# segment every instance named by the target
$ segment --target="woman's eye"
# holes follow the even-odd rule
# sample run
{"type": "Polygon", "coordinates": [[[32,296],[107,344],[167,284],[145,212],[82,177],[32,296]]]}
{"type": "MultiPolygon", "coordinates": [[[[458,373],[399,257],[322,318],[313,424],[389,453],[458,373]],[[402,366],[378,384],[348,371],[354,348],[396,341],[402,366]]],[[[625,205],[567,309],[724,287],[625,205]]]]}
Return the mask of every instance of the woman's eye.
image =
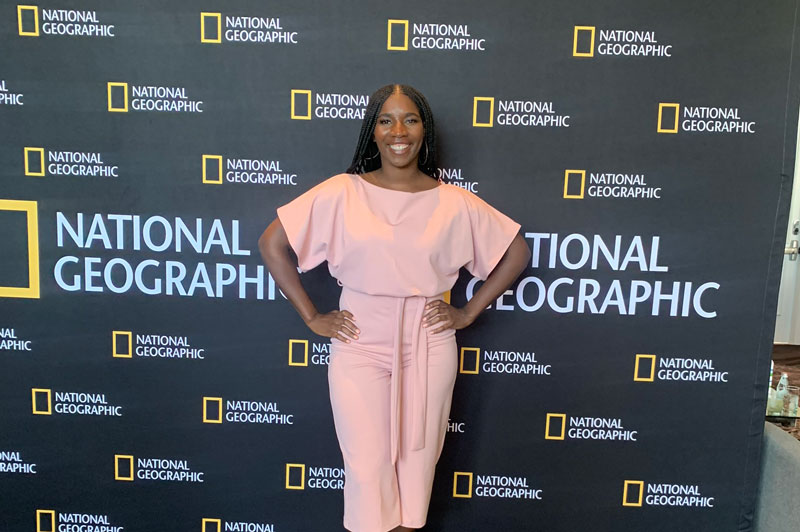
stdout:
{"type": "Polygon", "coordinates": [[[411,119],[407,119],[406,122],[412,124],[412,123],[416,123],[419,121],[415,118],[409,118],[411,119]]]}
{"type": "Polygon", "coordinates": [[[380,119],[379,122],[381,125],[385,125],[390,123],[390,120],[388,119],[380,119]]]}

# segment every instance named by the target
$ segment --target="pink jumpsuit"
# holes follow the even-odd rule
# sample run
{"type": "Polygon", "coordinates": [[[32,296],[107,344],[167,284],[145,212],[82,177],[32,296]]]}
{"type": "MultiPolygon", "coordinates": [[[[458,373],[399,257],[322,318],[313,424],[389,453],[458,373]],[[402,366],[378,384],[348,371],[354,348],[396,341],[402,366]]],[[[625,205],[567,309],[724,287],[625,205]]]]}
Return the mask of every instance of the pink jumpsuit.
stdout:
{"type": "Polygon", "coordinates": [[[508,248],[521,226],[470,192],[447,183],[418,193],[379,188],[356,175],[340,174],[317,185],[277,211],[301,270],[306,271],[327,260],[330,273],[341,285],[340,309],[350,311],[361,334],[348,344],[333,338],[329,370],[330,395],[336,430],[345,465],[344,526],[352,532],[385,532],[400,525],[419,529],[425,524],[436,462],[441,452],[447,425],[458,356],[453,328],[434,334],[421,325],[425,302],[439,298],[455,284],[461,266],[484,281],[508,248]]]}

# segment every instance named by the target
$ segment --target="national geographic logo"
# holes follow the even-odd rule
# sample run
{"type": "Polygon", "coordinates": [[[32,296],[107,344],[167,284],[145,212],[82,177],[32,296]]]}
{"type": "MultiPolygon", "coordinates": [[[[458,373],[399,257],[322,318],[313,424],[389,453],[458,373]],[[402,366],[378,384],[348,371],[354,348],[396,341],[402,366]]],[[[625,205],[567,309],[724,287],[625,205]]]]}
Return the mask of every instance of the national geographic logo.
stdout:
{"type": "Polygon", "coordinates": [[[8,297],[40,299],[39,260],[38,211],[38,205],[36,201],[0,199],[0,241],[4,242],[4,253],[14,258],[13,264],[18,265],[18,269],[10,268],[4,271],[0,271],[0,297],[8,297]]]}
{"type": "Polygon", "coordinates": [[[236,184],[283,185],[297,185],[297,174],[286,172],[282,169],[282,163],[278,160],[248,159],[225,157],[221,155],[202,154],[202,183],[220,185],[224,182],[236,184]]]}
{"type": "Polygon", "coordinates": [[[115,330],[112,334],[112,358],[133,358],[134,354],[138,357],[150,359],[158,358],[163,359],[205,360],[205,349],[193,346],[187,336],[158,334],[135,334],[131,331],[115,330]]]}
{"type": "Polygon", "coordinates": [[[60,176],[101,177],[119,178],[119,166],[107,164],[103,161],[104,157],[100,152],[85,152],[52,150],[41,147],[23,147],[24,175],[29,177],[60,176]]]}
{"type": "Polygon", "coordinates": [[[495,123],[500,126],[531,127],[557,128],[564,127],[570,127],[570,115],[558,113],[557,106],[551,101],[513,100],[498,99],[494,97],[477,96],[473,98],[472,123],[473,127],[480,127],[489,128],[494,127],[495,123]]]}
{"type": "Polygon", "coordinates": [[[298,44],[298,32],[285,30],[282,25],[279,17],[241,16],[230,16],[217,12],[201,12],[200,17],[200,39],[202,43],[219,44],[223,42],[230,43],[286,44],[298,44]]]}
{"type": "Polygon", "coordinates": [[[562,440],[566,439],[575,440],[629,441],[637,441],[638,431],[625,429],[620,418],[608,418],[585,416],[572,416],[562,413],[547,413],[545,421],[545,440],[562,440]]]}
{"type": "Polygon", "coordinates": [[[141,458],[135,459],[133,455],[114,454],[114,479],[118,481],[126,481],[131,482],[135,480],[170,482],[204,483],[204,472],[193,470],[186,459],[154,458],[141,458]]]}
{"type": "Polygon", "coordinates": [[[653,382],[657,380],[661,382],[675,381],[682,382],[728,383],[729,372],[716,370],[713,359],[707,358],[683,357],[672,357],[658,356],[654,354],[635,354],[634,373],[633,381],[638,382],[653,382]]]}
{"type": "Polygon", "coordinates": [[[51,509],[36,509],[36,532],[123,532],[125,527],[116,525],[109,519],[108,515],[102,514],[90,514],[82,513],[62,512],[51,509]]]}
{"type": "Polygon", "coordinates": [[[11,92],[6,85],[6,80],[0,78],[0,105],[17,105],[21,106],[24,105],[23,98],[24,94],[20,93],[11,92]]]}
{"type": "Polygon", "coordinates": [[[56,414],[69,415],[114,416],[118,417],[122,416],[122,407],[117,405],[109,404],[104,393],[63,392],[42,388],[31,388],[32,413],[39,415],[52,415],[54,411],[56,414]]]}
{"type": "Polygon", "coordinates": [[[482,371],[486,373],[505,374],[521,374],[533,376],[543,375],[550,376],[552,367],[550,364],[539,363],[535,353],[528,351],[512,351],[492,349],[482,349],[478,347],[461,347],[460,352],[459,374],[478,374],[482,371]]]}
{"type": "Polygon", "coordinates": [[[644,173],[596,172],[580,169],[566,169],[564,175],[563,198],[568,199],[602,198],[618,200],[661,199],[661,187],[649,185],[644,173]],[[587,172],[589,177],[587,186],[587,172]]]}
{"type": "Polygon", "coordinates": [[[689,106],[678,103],[668,103],[660,102],[658,106],[657,133],[674,134],[679,132],[721,134],[755,134],[756,122],[742,119],[740,109],[735,107],[689,106]]]}
{"type": "Polygon", "coordinates": [[[7,328],[0,328],[0,351],[32,351],[32,341],[21,338],[18,337],[15,328],[5,327],[7,328]]]}
{"type": "Polygon", "coordinates": [[[329,362],[331,343],[311,342],[306,339],[289,339],[288,348],[288,366],[308,367],[309,363],[314,366],[328,366],[329,362]]]}
{"type": "Polygon", "coordinates": [[[682,484],[652,483],[640,480],[625,480],[623,484],[622,506],[629,507],[656,506],[679,507],[710,508],[714,507],[715,498],[702,495],[699,485],[682,484]]]}
{"type": "Polygon", "coordinates": [[[291,89],[290,96],[290,119],[295,120],[312,120],[312,115],[317,118],[328,119],[363,120],[364,113],[369,101],[369,96],[360,94],[319,93],[314,93],[307,89],[291,89]]]}
{"type": "Polygon", "coordinates": [[[22,458],[20,451],[2,450],[4,451],[0,451],[0,473],[19,474],[37,474],[36,470],[37,464],[28,462],[22,458]]]}
{"type": "Polygon", "coordinates": [[[468,24],[418,23],[400,19],[387,19],[387,50],[394,51],[408,51],[410,43],[411,49],[422,50],[475,51],[486,51],[486,39],[471,35],[468,24]],[[409,40],[409,32],[411,32],[411,37],[409,40]]]}
{"type": "Polygon", "coordinates": [[[40,22],[40,7],[31,5],[17,5],[18,30],[19,36],[37,37],[41,34],[51,36],[76,37],[115,37],[115,26],[100,21],[96,11],[53,9],[41,8],[41,26],[40,22]]]}
{"type": "Polygon", "coordinates": [[[137,112],[159,112],[192,113],[202,113],[204,101],[189,99],[186,87],[176,87],[141,85],[130,85],[126,82],[107,82],[107,108],[109,112],[122,112],[126,113],[130,110],[137,112]]]}
{"type": "Polygon", "coordinates": [[[342,490],[344,486],[345,476],[344,469],[337,467],[330,467],[306,466],[306,464],[296,463],[286,463],[285,472],[285,489],[290,490],[321,489],[338,490],[342,490]]]}
{"type": "Polygon", "coordinates": [[[573,57],[593,58],[596,52],[598,56],[666,57],[672,57],[672,44],[659,43],[654,31],[622,29],[601,29],[597,30],[596,26],[575,26],[573,38],[573,57]]]}
{"type": "Polygon", "coordinates": [[[202,398],[202,422],[211,424],[234,423],[290,425],[294,424],[294,415],[289,413],[281,413],[277,402],[242,400],[230,400],[224,401],[222,397],[213,397],[207,396],[202,398]]]}
{"type": "Polygon", "coordinates": [[[458,472],[454,472],[452,494],[453,498],[470,498],[474,497],[532,500],[542,500],[544,490],[532,488],[528,478],[523,476],[488,475],[476,474],[472,472],[458,472]]]}
{"type": "Polygon", "coordinates": [[[220,518],[202,518],[201,525],[201,532],[275,532],[275,525],[271,523],[249,522],[228,520],[220,518]]]}
{"type": "Polygon", "coordinates": [[[454,185],[474,193],[478,194],[478,181],[473,181],[465,178],[462,174],[462,168],[437,168],[437,177],[444,182],[454,185]]]}

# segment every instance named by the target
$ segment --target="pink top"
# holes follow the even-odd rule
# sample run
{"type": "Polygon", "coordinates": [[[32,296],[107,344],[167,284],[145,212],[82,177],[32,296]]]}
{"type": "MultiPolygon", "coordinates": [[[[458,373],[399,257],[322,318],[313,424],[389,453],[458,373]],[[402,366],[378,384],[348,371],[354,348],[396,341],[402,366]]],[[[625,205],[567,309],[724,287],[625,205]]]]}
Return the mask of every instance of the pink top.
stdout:
{"type": "Polygon", "coordinates": [[[324,181],[277,210],[278,217],[297,256],[300,269],[306,272],[327,259],[330,273],[344,286],[366,294],[402,297],[419,295],[431,297],[452,289],[462,265],[475,277],[485,280],[499,261],[520,229],[520,225],[471,192],[456,186],[443,183],[432,189],[416,192],[397,191],[373,185],[357,175],[339,174],[324,181]]]}

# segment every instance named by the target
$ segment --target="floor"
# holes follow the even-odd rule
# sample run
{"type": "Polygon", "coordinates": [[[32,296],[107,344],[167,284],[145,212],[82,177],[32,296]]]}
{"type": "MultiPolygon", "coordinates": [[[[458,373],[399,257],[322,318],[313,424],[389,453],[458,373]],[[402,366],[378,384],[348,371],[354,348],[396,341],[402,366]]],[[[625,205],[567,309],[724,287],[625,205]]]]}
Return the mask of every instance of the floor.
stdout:
{"type": "MultiPolygon", "coordinates": [[[[773,357],[774,365],[772,386],[775,387],[782,373],[787,373],[789,384],[793,386],[800,386],[800,346],[792,345],[775,345],[773,349],[773,357]]],[[[795,437],[800,441],[800,427],[796,421],[793,426],[788,426],[777,425],[795,437]]]]}

